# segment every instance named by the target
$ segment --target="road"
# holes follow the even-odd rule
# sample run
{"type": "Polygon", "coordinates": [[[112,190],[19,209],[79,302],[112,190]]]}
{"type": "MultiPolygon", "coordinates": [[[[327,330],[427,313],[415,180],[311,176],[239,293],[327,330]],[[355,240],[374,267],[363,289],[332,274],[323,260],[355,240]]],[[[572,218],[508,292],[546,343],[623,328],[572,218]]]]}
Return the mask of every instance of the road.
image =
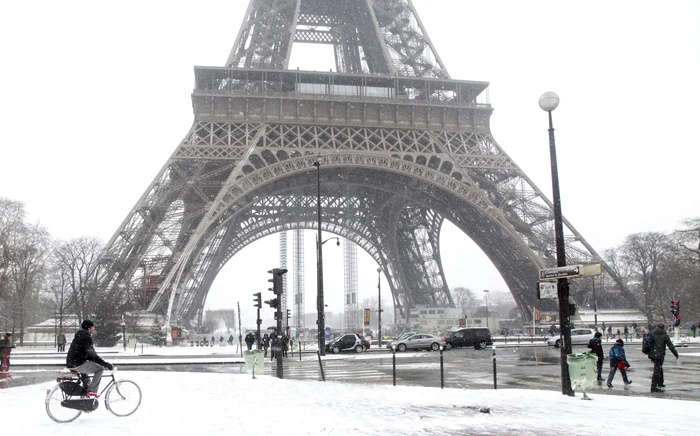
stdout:
{"type": "MultiPolygon", "coordinates": [[[[496,349],[497,385],[499,389],[515,388],[561,390],[559,350],[551,347],[504,345],[499,344],[496,349]]],[[[393,384],[392,352],[375,348],[366,352],[330,355],[323,358],[325,380],[365,384],[393,384]]],[[[493,354],[490,348],[485,350],[457,349],[443,352],[444,387],[449,388],[493,388],[493,354]]],[[[700,342],[680,349],[681,358],[678,362],[668,353],[665,365],[666,393],[657,396],[700,401],[700,342]]],[[[440,352],[412,351],[396,354],[396,385],[440,387],[440,352]]],[[[646,356],[642,354],[638,342],[626,345],[627,356],[631,366],[628,374],[633,383],[627,386],[623,385],[620,375],[616,375],[612,389],[606,387],[604,382],[593,388],[590,393],[652,396],[649,392],[652,365],[646,356]]],[[[121,365],[123,370],[241,373],[244,365],[237,363],[195,363],[198,357],[190,355],[184,360],[175,355],[161,357],[160,363],[145,363],[150,356],[143,356],[144,364],[138,364],[139,356],[130,356],[132,363],[121,365]]],[[[60,365],[14,366],[12,380],[0,381],[0,388],[44,382],[55,378],[60,365]]],[[[302,355],[301,362],[296,354],[284,360],[284,376],[289,379],[322,380],[317,355],[311,351],[302,355]]],[[[275,376],[276,364],[268,359],[265,363],[265,374],[275,376]]],[[[609,367],[606,357],[602,376],[607,377],[609,367]]],[[[575,347],[573,352],[584,352],[586,348],[575,347]]],[[[200,360],[209,359],[211,355],[199,355],[200,360]]],[[[611,344],[605,344],[606,351],[611,344]]]]}

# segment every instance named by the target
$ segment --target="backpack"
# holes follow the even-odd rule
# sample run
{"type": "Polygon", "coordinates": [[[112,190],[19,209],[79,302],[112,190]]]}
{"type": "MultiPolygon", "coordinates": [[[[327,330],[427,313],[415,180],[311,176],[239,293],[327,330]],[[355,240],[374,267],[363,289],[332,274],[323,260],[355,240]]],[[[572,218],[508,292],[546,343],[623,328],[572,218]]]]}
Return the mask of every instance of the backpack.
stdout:
{"type": "Polygon", "coordinates": [[[652,332],[648,332],[644,337],[642,343],[642,353],[647,354],[651,353],[652,350],[654,345],[654,341],[652,332]]]}

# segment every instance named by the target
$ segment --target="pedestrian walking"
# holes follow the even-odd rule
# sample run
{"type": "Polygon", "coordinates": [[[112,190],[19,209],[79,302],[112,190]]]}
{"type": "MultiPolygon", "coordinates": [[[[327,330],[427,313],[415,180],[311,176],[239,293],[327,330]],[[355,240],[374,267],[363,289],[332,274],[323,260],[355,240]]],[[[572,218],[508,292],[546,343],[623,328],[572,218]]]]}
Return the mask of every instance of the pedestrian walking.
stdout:
{"type": "Polygon", "coordinates": [[[608,326],[608,331],[607,329],[608,337],[607,335],[608,340],[611,339],[612,335],[612,326],[608,326]]]}
{"type": "Polygon", "coordinates": [[[609,351],[610,365],[610,371],[607,380],[607,387],[612,388],[612,380],[613,380],[617,370],[619,369],[625,385],[633,383],[628,379],[626,370],[631,366],[626,359],[624,348],[624,342],[622,339],[618,339],[609,351]]]}
{"type": "Polygon", "coordinates": [[[625,325],[624,328],[624,340],[628,340],[629,338],[629,330],[627,325],[625,325]]]}
{"type": "Polygon", "coordinates": [[[231,334],[228,339],[228,343],[231,347],[233,344],[234,338],[232,334],[231,334]]]}
{"type": "Polygon", "coordinates": [[[282,352],[284,357],[288,357],[289,341],[289,337],[285,334],[283,334],[282,337],[282,352]]]}
{"type": "Polygon", "coordinates": [[[651,392],[663,392],[664,385],[663,365],[667,347],[678,360],[679,356],[668,334],[666,333],[664,324],[659,323],[653,331],[652,333],[653,339],[651,350],[648,356],[652,361],[654,366],[651,384],[651,392]]]}
{"type": "Polygon", "coordinates": [[[10,357],[11,351],[16,346],[12,341],[12,333],[7,332],[1,340],[0,338],[0,374],[3,376],[9,376],[10,361],[10,357]]]}
{"type": "Polygon", "coordinates": [[[602,369],[604,356],[601,339],[602,337],[602,333],[596,332],[593,338],[588,342],[589,353],[596,354],[597,358],[597,381],[603,381],[602,373],[602,369]]]}
{"type": "Polygon", "coordinates": [[[264,356],[266,359],[268,351],[268,350],[270,346],[270,339],[267,333],[266,332],[263,336],[262,340],[262,344],[264,352],[264,356]]]}
{"type": "Polygon", "coordinates": [[[555,334],[556,329],[554,325],[552,324],[549,329],[549,332],[550,336],[554,336],[555,334]]]}
{"type": "Polygon", "coordinates": [[[212,346],[213,347],[215,343],[215,337],[216,336],[212,335],[209,343],[211,347],[212,346]]]}
{"type": "Polygon", "coordinates": [[[66,338],[65,334],[62,332],[57,336],[57,340],[58,352],[65,352],[65,345],[67,341],[66,338]]]}
{"type": "Polygon", "coordinates": [[[255,337],[252,332],[248,332],[245,337],[245,341],[247,345],[248,350],[251,350],[254,342],[255,342],[255,337]]]}
{"type": "Polygon", "coordinates": [[[696,336],[696,332],[698,328],[698,326],[697,324],[693,324],[691,327],[692,335],[693,333],[693,338],[697,337],[696,336]]]}

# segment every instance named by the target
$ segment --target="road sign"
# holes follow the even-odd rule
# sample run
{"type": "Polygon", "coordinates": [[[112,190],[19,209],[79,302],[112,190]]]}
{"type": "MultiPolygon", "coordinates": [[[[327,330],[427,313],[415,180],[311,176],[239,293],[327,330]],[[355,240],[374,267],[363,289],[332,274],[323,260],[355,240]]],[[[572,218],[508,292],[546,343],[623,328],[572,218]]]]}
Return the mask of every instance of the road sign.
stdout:
{"type": "Polygon", "coordinates": [[[569,265],[561,267],[541,269],[539,271],[539,276],[540,280],[552,280],[562,278],[571,278],[601,275],[601,264],[589,264],[587,265],[569,265]]]}
{"type": "Polygon", "coordinates": [[[557,282],[546,281],[548,282],[539,282],[537,299],[558,299],[557,288],[557,282]]]}

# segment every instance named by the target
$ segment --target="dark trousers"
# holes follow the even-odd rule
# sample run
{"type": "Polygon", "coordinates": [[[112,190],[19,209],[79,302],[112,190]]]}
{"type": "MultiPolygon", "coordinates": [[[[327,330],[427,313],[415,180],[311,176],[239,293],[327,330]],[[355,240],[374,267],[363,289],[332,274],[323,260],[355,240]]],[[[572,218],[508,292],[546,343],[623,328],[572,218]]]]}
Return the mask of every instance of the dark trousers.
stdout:
{"type": "Polygon", "coordinates": [[[654,358],[651,359],[653,363],[654,367],[653,368],[653,372],[651,384],[651,389],[656,389],[664,385],[663,365],[665,355],[660,357],[654,358]]]}
{"type": "Polygon", "coordinates": [[[602,357],[598,357],[597,364],[597,377],[599,380],[602,379],[602,375],[603,359],[602,357]]]}
{"type": "MultiPolygon", "coordinates": [[[[609,374],[607,379],[607,383],[611,384],[616,372],[619,368],[616,365],[614,366],[611,365],[609,374]]],[[[626,370],[624,370],[620,369],[620,372],[622,377],[625,384],[630,384],[627,374],[626,370]]]]}

